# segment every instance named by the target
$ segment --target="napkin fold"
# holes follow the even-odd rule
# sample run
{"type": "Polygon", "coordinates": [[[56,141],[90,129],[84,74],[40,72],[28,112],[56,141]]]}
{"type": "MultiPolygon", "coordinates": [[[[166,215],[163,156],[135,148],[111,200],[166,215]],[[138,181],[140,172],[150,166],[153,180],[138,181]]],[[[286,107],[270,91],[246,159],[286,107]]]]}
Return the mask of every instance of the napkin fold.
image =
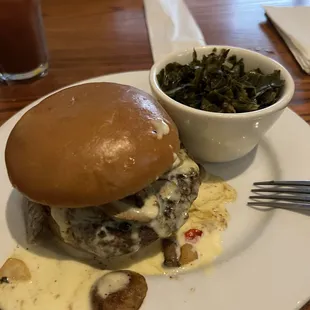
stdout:
{"type": "Polygon", "coordinates": [[[297,7],[282,7],[264,6],[265,11],[267,16],[271,19],[275,27],[284,40],[294,56],[301,67],[306,73],[310,74],[310,7],[301,6],[297,7]]]}
{"type": "Polygon", "coordinates": [[[152,52],[154,62],[158,60],[166,54],[174,51],[206,45],[203,35],[199,27],[190,12],[183,0],[144,0],[144,5],[147,25],[152,52]]]}

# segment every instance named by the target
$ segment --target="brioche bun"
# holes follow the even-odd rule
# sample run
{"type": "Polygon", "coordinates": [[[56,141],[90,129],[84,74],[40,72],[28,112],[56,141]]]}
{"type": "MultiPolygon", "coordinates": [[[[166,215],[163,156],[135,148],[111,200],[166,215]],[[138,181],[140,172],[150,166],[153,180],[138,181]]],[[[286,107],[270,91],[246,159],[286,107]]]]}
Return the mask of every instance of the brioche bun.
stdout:
{"type": "Polygon", "coordinates": [[[171,168],[174,160],[174,154],[179,151],[180,144],[177,129],[172,120],[162,107],[148,94],[134,87],[112,83],[87,83],[62,90],[48,97],[24,114],[13,129],[8,139],[5,152],[5,158],[8,175],[13,186],[30,199],[41,204],[56,207],[80,207],[102,205],[135,193],[139,191],[154,181],[161,175],[171,168]]]}

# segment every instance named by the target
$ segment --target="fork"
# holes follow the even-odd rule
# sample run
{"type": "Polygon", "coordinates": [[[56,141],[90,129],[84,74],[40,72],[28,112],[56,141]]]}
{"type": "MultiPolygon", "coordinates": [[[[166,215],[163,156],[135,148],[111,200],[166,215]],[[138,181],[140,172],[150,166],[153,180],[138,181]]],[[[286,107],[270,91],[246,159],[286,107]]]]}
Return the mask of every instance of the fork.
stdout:
{"type": "Polygon", "coordinates": [[[251,192],[257,194],[249,196],[250,201],[248,202],[248,206],[268,207],[275,208],[279,208],[297,210],[295,209],[304,210],[310,210],[310,181],[265,181],[261,182],[257,182],[253,183],[253,186],[258,187],[251,190],[251,192]]]}

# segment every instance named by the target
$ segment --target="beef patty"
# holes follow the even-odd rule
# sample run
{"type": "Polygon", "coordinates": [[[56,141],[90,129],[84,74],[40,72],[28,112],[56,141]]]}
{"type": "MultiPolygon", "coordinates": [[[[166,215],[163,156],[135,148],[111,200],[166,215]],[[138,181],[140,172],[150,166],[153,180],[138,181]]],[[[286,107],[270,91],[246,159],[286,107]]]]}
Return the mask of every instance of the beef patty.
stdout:
{"type": "Polygon", "coordinates": [[[96,258],[104,259],[136,252],[141,248],[160,238],[168,237],[177,231],[185,222],[188,217],[188,210],[197,196],[200,184],[199,167],[187,154],[183,148],[175,158],[175,161],[171,170],[160,177],[153,183],[136,194],[114,202],[107,205],[81,208],[65,208],[43,206],[29,201],[27,215],[27,232],[29,241],[33,241],[42,229],[43,225],[47,223],[53,233],[65,243],[91,254],[96,258]]]}

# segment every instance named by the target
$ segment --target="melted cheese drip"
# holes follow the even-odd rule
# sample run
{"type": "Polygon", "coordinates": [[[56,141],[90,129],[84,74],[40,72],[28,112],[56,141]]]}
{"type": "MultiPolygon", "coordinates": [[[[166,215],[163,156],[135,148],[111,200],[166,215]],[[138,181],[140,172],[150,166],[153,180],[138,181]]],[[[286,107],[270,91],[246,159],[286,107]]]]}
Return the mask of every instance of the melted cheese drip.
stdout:
{"type": "Polygon", "coordinates": [[[217,177],[210,175],[202,184],[199,190],[199,194],[192,207],[189,213],[189,218],[185,224],[181,228],[178,232],[178,240],[180,244],[186,243],[184,233],[190,229],[197,229],[202,230],[203,236],[193,245],[198,254],[198,259],[188,265],[183,267],[184,269],[195,268],[208,265],[222,252],[221,237],[221,232],[227,228],[229,219],[229,214],[225,206],[226,204],[234,201],[237,195],[235,190],[229,185],[217,177]]]}
{"type": "Polygon", "coordinates": [[[141,222],[149,222],[157,217],[159,210],[157,204],[156,205],[157,200],[155,195],[150,195],[144,202],[144,204],[142,208],[133,207],[121,201],[117,201],[110,203],[111,208],[109,207],[111,210],[107,209],[107,213],[108,212],[112,213],[115,218],[127,220],[133,220],[141,222]]]}
{"type": "Polygon", "coordinates": [[[119,259],[115,259],[107,266],[112,269],[127,268],[131,270],[145,274],[167,274],[183,272],[189,269],[210,265],[222,251],[221,238],[221,232],[227,228],[229,217],[225,204],[232,202],[236,199],[236,191],[229,185],[218,177],[209,175],[200,186],[199,194],[192,207],[189,213],[189,218],[183,226],[179,230],[177,236],[180,245],[186,243],[184,236],[185,232],[193,228],[203,230],[203,236],[193,245],[198,254],[199,259],[181,268],[171,269],[163,268],[162,263],[164,259],[161,249],[161,242],[159,241],[154,243],[148,247],[139,251],[139,252],[126,258],[126,262],[124,266],[124,258],[119,259]]]}
{"type": "Polygon", "coordinates": [[[157,120],[152,120],[151,122],[155,129],[156,133],[157,139],[161,140],[165,135],[169,134],[170,130],[169,126],[163,120],[159,119],[157,120]]]}
{"type": "MultiPolygon", "coordinates": [[[[25,262],[31,273],[31,280],[27,282],[13,282],[9,284],[0,284],[0,309],[5,310],[52,310],[56,309],[81,310],[91,310],[89,295],[92,287],[98,279],[108,272],[107,270],[100,270],[56,253],[62,253],[59,249],[44,248],[39,246],[32,246],[27,250],[18,246],[12,256],[25,262]]],[[[159,241],[133,255],[120,259],[114,259],[106,266],[111,270],[128,269],[146,275],[154,275],[173,274],[208,265],[221,253],[221,231],[226,228],[228,221],[228,213],[225,204],[234,200],[237,193],[227,184],[217,177],[210,176],[201,186],[198,197],[190,211],[188,220],[178,233],[179,243],[184,244],[184,233],[189,229],[195,228],[203,230],[204,234],[194,246],[198,253],[199,259],[181,268],[175,269],[166,269],[162,267],[163,257],[159,241]]],[[[118,284],[125,283],[127,279],[119,279],[118,284]]]]}
{"type": "Polygon", "coordinates": [[[70,227],[66,220],[65,211],[67,210],[64,208],[59,207],[57,208],[51,208],[51,215],[57,223],[59,227],[60,233],[63,237],[66,236],[67,232],[70,227]]]}

